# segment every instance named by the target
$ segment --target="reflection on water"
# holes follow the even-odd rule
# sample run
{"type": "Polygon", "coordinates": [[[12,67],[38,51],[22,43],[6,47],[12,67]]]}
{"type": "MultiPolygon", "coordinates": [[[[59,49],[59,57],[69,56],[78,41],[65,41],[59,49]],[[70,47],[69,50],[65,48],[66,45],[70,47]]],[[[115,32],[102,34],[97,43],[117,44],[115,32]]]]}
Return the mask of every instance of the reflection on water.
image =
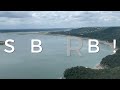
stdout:
{"type": "MultiPolygon", "coordinates": [[[[0,33],[0,40],[13,39],[15,40],[15,43],[13,44],[15,48],[15,52],[11,54],[8,54],[4,52],[5,46],[0,46],[0,78],[58,78],[62,76],[65,69],[75,66],[82,66],[89,67],[93,68],[96,64],[100,62],[102,58],[112,53],[112,51],[110,47],[106,45],[102,44],[100,44],[100,52],[95,54],[89,54],[88,52],[88,48],[87,44],[88,42],[87,40],[83,40],[83,49],[82,47],[81,52],[82,56],[81,57],[74,52],[73,52],[72,56],[69,57],[68,58],[66,49],[67,45],[67,40],[66,36],[60,36],[46,35],[42,35],[38,33],[25,33],[24,31],[24,34],[20,33],[0,33]],[[32,54],[31,51],[31,39],[40,39],[42,42],[43,51],[40,53],[36,54],[32,54]]],[[[74,45],[76,45],[75,41],[74,43],[73,41],[74,45]]]]}

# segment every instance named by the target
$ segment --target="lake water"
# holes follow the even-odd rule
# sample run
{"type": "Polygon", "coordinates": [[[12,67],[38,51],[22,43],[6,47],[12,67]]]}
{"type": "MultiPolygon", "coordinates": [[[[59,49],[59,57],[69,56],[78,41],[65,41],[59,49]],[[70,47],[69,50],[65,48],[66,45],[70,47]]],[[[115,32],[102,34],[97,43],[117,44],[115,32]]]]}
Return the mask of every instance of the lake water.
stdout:
{"type": "MultiPolygon", "coordinates": [[[[65,69],[76,66],[83,66],[87,67],[94,68],[96,64],[100,63],[100,62],[102,59],[104,57],[112,53],[112,52],[111,48],[107,45],[103,44],[100,44],[100,52],[95,54],[89,54],[88,51],[88,40],[83,40],[83,47],[81,50],[81,52],[82,56],[80,56],[75,52],[70,56],[68,57],[66,51],[67,44],[67,40],[66,36],[58,35],[60,36],[52,35],[42,35],[38,33],[25,33],[20,32],[22,33],[0,33],[0,40],[13,39],[15,40],[15,43],[13,44],[15,48],[15,52],[11,54],[8,54],[4,52],[4,49],[8,47],[4,46],[0,46],[0,78],[8,78],[17,79],[15,78],[24,79],[57,79],[63,76],[63,73],[65,69]],[[31,51],[31,39],[40,39],[42,42],[43,51],[40,53],[36,54],[32,54],[31,51]]],[[[77,43],[78,42],[73,43],[76,45],[77,43]]]]}

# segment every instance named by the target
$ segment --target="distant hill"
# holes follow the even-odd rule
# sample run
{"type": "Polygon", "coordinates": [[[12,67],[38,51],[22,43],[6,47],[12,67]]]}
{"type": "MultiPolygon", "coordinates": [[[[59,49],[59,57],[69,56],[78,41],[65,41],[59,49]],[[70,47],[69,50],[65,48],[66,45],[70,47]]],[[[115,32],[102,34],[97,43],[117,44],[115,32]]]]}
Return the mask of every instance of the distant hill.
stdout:
{"type": "Polygon", "coordinates": [[[82,36],[84,37],[87,37],[99,39],[103,40],[110,41],[114,39],[120,39],[120,27],[110,27],[108,28],[107,28],[103,30],[98,31],[90,33],[86,33],[82,36]]]}
{"type": "Polygon", "coordinates": [[[55,32],[51,32],[51,34],[58,34],[71,35],[80,36],[85,34],[94,32],[99,31],[101,31],[107,29],[109,27],[85,27],[81,28],[73,29],[69,31],[65,31],[55,32]]]}
{"type": "Polygon", "coordinates": [[[120,27],[82,27],[84,28],[73,29],[69,31],[51,32],[51,34],[61,34],[74,36],[87,37],[97,39],[103,40],[107,41],[112,42],[113,39],[117,39],[117,45],[119,48],[120,44],[120,27]]]}
{"type": "Polygon", "coordinates": [[[109,27],[82,27],[84,28],[72,29],[71,31],[67,31],[71,34],[82,35],[84,34],[91,33],[98,31],[101,31],[107,29],[109,27]]]}

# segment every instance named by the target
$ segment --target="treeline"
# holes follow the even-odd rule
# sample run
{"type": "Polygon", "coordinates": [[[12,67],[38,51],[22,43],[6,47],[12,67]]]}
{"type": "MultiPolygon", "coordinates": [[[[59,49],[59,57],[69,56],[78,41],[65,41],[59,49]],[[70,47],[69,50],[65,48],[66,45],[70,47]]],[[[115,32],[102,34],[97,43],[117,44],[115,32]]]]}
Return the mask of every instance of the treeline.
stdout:
{"type": "Polygon", "coordinates": [[[82,36],[84,37],[88,37],[98,39],[107,41],[112,42],[113,39],[117,39],[117,43],[118,45],[116,46],[119,46],[120,42],[120,27],[110,27],[108,28],[107,28],[103,30],[95,32],[89,33],[88,34],[86,33],[82,36]]]}
{"type": "Polygon", "coordinates": [[[107,41],[112,42],[113,39],[117,39],[117,46],[120,46],[120,27],[85,27],[81,28],[75,29],[69,31],[65,31],[55,32],[50,32],[50,34],[58,34],[69,35],[74,36],[87,37],[97,39],[103,40],[107,41]]]}
{"type": "Polygon", "coordinates": [[[73,67],[69,69],[66,69],[64,73],[64,77],[67,79],[120,79],[120,67],[116,67],[111,69],[98,69],[100,70],[87,68],[80,66],[81,67],[76,66],[78,67],[73,67]]]}
{"type": "Polygon", "coordinates": [[[77,36],[81,36],[85,34],[94,32],[99,31],[101,31],[108,28],[109,27],[85,27],[81,28],[73,29],[69,31],[64,31],[54,32],[50,32],[50,34],[61,34],[66,35],[77,36]]]}

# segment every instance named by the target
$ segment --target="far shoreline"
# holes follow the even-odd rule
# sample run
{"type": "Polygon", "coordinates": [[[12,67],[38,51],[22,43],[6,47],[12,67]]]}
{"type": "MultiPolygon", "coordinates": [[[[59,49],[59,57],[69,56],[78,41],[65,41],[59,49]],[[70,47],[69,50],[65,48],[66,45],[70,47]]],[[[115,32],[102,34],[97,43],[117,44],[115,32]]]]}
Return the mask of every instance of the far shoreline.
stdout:
{"type": "MultiPolygon", "coordinates": [[[[52,35],[61,36],[65,36],[78,37],[83,39],[84,40],[93,39],[95,38],[83,37],[71,35],[58,34],[54,34],[48,33],[48,35],[52,35]]],[[[100,42],[98,43],[101,44],[108,45],[110,48],[113,43],[102,40],[96,39],[100,42]]],[[[101,69],[105,69],[105,67],[100,64],[100,63],[102,60],[100,62],[94,66],[92,67],[95,67],[90,69],[99,69],[97,70],[101,69]]],[[[120,48],[116,47],[116,51],[120,48]]],[[[111,53],[113,54],[109,54],[112,55],[116,53],[111,53]]],[[[107,56],[108,56],[108,55],[107,54],[107,56]]]]}

